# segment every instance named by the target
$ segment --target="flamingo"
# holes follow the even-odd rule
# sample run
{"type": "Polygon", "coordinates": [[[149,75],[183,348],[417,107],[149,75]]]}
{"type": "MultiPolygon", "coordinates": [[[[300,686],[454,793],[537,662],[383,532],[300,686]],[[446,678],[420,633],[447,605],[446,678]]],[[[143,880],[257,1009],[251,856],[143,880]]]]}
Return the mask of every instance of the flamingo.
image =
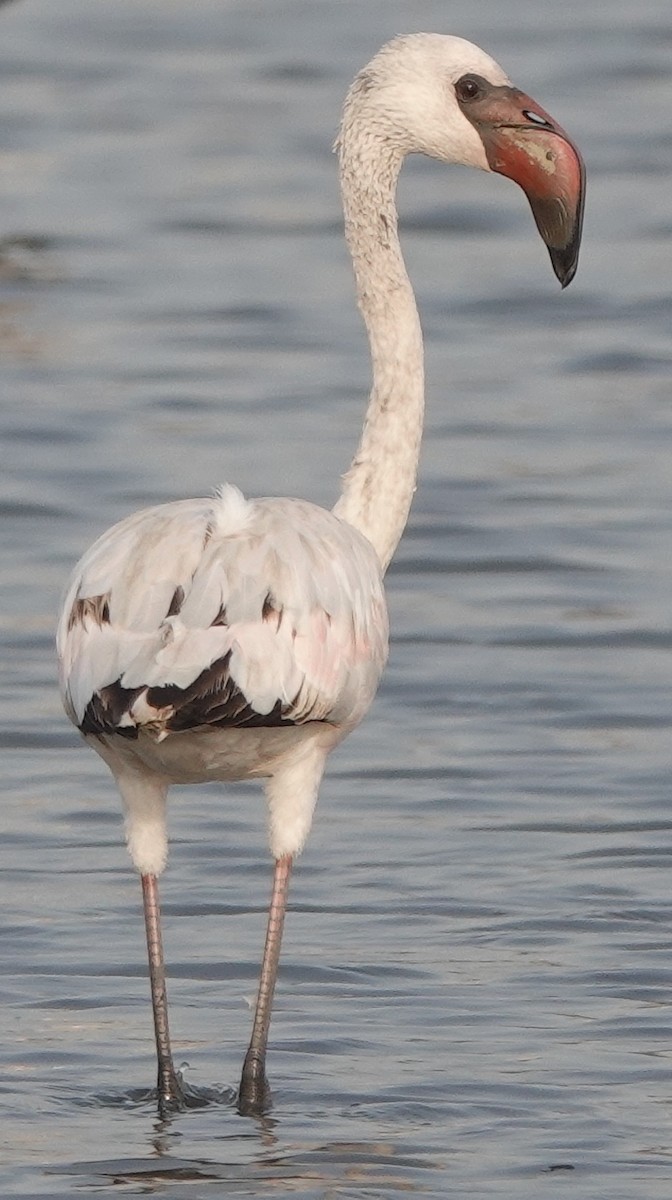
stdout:
{"type": "Polygon", "coordinates": [[[262,778],[266,794],[270,849],[274,866],[267,930],[251,1038],[241,1075],[237,1109],[244,1114],[261,1114],[271,1106],[266,1053],[291,869],[307,838],[328,753],[361,721],[374,698],[387,657],[388,625],[383,578],[406,524],[416,479],[424,410],[423,341],[414,297],[397,236],[396,183],[403,159],[411,152],[504,174],[522,186],[562,287],[575,275],[582,227],[584,169],[579,152],[563,129],[530,97],[513,87],[502,68],[482,49],[458,37],[423,33],[399,37],[386,44],[356,77],[346,97],[337,144],[346,238],[353,262],[358,303],[369,337],[373,382],[361,439],[333,511],[293,498],[247,499],[229,483],[208,498],[180,500],[139,511],[112,527],[82,556],[67,588],[56,636],[65,711],[91,747],[107,762],[121,794],[129,853],[141,878],[158,1069],[158,1105],[162,1113],[184,1105],[185,1093],[171,1053],[157,881],[167,860],[166,796],[169,785],[262,778]]]}

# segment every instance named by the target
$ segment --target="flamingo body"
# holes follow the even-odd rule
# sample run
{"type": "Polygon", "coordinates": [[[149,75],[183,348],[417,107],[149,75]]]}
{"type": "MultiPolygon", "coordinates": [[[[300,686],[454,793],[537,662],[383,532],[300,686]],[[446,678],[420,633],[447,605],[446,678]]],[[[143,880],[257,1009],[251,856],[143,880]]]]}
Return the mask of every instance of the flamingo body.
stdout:
{"type": "Polygon", "coordinates": [[[64,702],[69,716],[114,772],[126,803],[129,849],[140,872],[162,870],[167,845],[148,804],[135,799],[149,788],[163,797],[166,784],[267,777],[271,812],[270,844],[273,857],[299,853],[307,836],[317,789],[327,754],[364,716],[376,691],[387,656],[388,623],[380,564],[370,543],[348,523],[310,502],[283,498],[248,501],[230,484],[211,499],[180,501],[140,511],[107,531],[80,561],[69,586],[57,635],[64,702]]]}

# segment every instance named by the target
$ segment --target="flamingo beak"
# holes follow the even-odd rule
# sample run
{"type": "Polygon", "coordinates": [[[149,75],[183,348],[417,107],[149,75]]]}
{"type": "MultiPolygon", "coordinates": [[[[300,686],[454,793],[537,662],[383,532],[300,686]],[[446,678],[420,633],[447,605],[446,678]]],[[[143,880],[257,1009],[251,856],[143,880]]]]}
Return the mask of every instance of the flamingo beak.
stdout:
{"type": "Polygon", "coordinates": [[[579,151],[567,134],[548,113],[527,95],[512,87],[486,84],[477,97],[459,102],[461,110],[480,134],[490,169],[511,178],[521,186],[527,196],[538,230],[548,249],[554,271],[563,288],[570,283],[576,272],[581,238],[585,191],[585,167],[579,151]]]}

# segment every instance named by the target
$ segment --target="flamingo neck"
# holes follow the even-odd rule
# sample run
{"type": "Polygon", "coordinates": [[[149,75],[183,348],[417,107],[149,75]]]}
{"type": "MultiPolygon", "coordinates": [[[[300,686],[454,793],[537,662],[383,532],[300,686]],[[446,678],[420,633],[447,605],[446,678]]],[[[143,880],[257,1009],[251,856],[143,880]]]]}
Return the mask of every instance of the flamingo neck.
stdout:
{"type": "Polygon", "coordinates": [[[360,442],[349,470],[344,477],[342,493],[333,513],[356,527],[372,542],[385,572],[405,527],[416,483],[424,412],[424,375],[422,334],[413,292],[405,267],[397,234],[396,185],[404,154],[398,146],[376,132],[354,105],[346,108],[339,143],[341,184],[346,238],[353,261],[358,303],[367,330],[372,364],[372,387],[360,442]]]}

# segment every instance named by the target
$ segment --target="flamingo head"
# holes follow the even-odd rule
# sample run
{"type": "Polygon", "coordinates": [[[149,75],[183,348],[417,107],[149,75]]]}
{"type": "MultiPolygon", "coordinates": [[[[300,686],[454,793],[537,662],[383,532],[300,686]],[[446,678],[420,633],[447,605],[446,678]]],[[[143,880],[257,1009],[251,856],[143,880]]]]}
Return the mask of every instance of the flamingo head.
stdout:
{"type": "Polygon", "coordinates": [[[501,67],[480,48],[461,38],[435,34],[415,34],[397,38],[383,47],[355,81],[351,94],[365,100],[373,127],[402,153],[420,152],[443,161],[474,166],[505,175],[519,184],[527,196],[539,232],[548,249],[554,272],[564,288],[576,273],[581,236],[585,189],[585,169],[579,150],[561,126],[534,100],[513,86],[501,67]]]}

